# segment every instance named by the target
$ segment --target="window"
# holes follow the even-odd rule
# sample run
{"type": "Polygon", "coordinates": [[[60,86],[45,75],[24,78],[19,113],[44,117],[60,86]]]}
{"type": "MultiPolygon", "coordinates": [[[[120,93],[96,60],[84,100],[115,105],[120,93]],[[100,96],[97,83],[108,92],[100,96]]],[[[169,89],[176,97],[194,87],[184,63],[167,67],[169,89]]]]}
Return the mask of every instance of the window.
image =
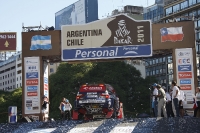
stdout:
{"type": "Polygon", "coordinates": [[[10,83],[12,83],[12,79],[11,78],[10,83]]]}
{"type": "Polygon", "coordinates": [[[17,76],[17,80],[18,82],[18,78],[17,76]]]}
{"type": "Polygon", "coordinates": [[[4,86],[4,81],[3,84],[4,86]]]}
{"type": "Polygon", "coordinates": [[[159,62],[162,63],[162,58],[159,58],[159,62]]]}
{"type": "Polygon", "coordinates": [[[7,75],[5,75],[5,78],[7,78],[7,75]]]}
{"type": "Polygon", "coordinates": [[[21,84],[20,82],[20,86],[21,88],[21,84]]]}
{"type": "Polygon", "coordinates": [[[170,8],[165,9],[165,12],[166,16],[172,14],[172,7],[168,7],[170,8]]]}
{"type": "Polygon", "coordinates": [[[50,63],[50,65],[53,65],[55,63],[50,63]]]}
{"type": "Polygon", "coordinates": [[[156,60],[156,64],[157,64],[159,60],[157,58],[156,60]]]}
{"type": "Polygon", "coordinates": [[[15,82],[15,79],[13,79],[13,82],[15,82]]]}
{"type": "Polygon", "coordinates": [[[13,75],[15,75],[15,72],[13,72],[13,75]]]}
{"type": "Polygon", "coordinates": [[[21,77],[20,75],[20,79],[21,81],[21,77]]]}
{"type": "Polygon", "coordinates": [[[4,75],[3,78],[4,80],[4,75]]]}
{"type": "Polygon", "coordinates": [[[10,76],[12,76],[12,73],[10,73],[10,76]]]}
{"type": "Polygon", "coordinates": [[[155,64],[155,59],[153,59],[153,64],[155,64]]]}
{"type": "Polygon", "coordinates": [[[18,85],[17,83],[17,87],[18,89],[18,85]]]}
{"type": "Polygon", "coordinates": [[[174,5],[173,8],[173,13],[175,13],[179,11],[180,9],[180,4],[176,4],[178,5],[174,5]]]}
{"type": "Polygon", "coordinates": [[[192,5],[196,4],[196,0],[189,0],[189,6],[194,6],[192,5]]]}
{"type": "Polygon", "coordinates": [[[8,79],[8,83],[9,85],[9,81],[8,79]]]}
{"type": "Polygon", "coordinates": [[[15,85],[13,85],[13,89],[15,89],[15,85]]]}
{"type": "Polygon", "coordinates": [[[8,73],[8,77],[9,79],[9,75],[8,73]]]}
{"type": "Polygon", "coordinates": [[[53,73],[54,71],[54,69],[52,68],[50,68],[50,73],[53,73]]]}
{"type": "Polygon", "coordinates": [[[2,86],[2,83],[0,83],[0,86],[2,86]]]}
{"type": "Polygon", "coordinates": [[[184,1],[186,2],[182,2],[181,5],[181,9],[184,9],[188,7],[188,1],[184,1]]]}

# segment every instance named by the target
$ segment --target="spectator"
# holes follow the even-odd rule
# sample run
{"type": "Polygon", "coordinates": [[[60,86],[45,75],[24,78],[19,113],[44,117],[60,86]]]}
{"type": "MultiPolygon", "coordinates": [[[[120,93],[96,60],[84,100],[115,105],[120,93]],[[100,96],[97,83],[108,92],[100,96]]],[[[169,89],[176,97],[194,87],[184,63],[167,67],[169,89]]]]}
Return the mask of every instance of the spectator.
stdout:
{"type": "Polygon", "coordinates": [[[176,117],[180,117],[179,112],[179,99],[178,98],[180,94],[179,87],[178,89],[176,81],[172,81],[172,90],[173,88],[172,96],[174,107],[176,111],[175,115],[176,113],[176,117]]]}
{"type": "Polygon", "coordinates": [[[197,107],[195,108],[194,113],[194,117],[198,116],[197,115],[197,113],[200,108],[200,87],[197,87],[196,90],[196,94],[195,99],[197,107]]]}
{"type": "Polygon", "coordinates": [[[70,120],[71,120],[71,113],[72,105],[70,104],[68,99],[66,99],[65,104],[65,116],[67,116],[67,119],[70,120]]]}
{"type": "MultiPolygon", "coordinates": [[[[174,117],[174,115],[172,109],[172,101],[170,93],[169,93],[165,87],[161,87],[166,89],[164,89],[166,93],[166,105],[167,117],[174,117]]],[[[171,88],[170,91],[172,92],[171,88]]]]}
{"type": "Polygon", "coordinates": [[[158,117],[161,117],[161,113],[163,110],[163,114],[166,119],[167,117],[165,105],[166,103],[166,97],[165,92],[161,86],[159,85],[158,85],[156,86],[158,90],[158,94],[157,97],[159,97],[158,104],[158,117]]]}
{"type": "Polygon", "coordinates": [[[157,84],[155,83],[152,85],[154,89],[153,92],[153,93],[152,97],[153,95],[152,100],[152,106],[154,117],[157,117],[158,111],[158,106],[157,97],[156,97],[158,94],[158,89],[156,88],[157,84]]]}
{"type": "Polygon", "coordinates": [[[179,106],[180,116],[183,117],[184,116],[184,112],[183,105],[185,101],[185,97],[184,93],[181,89],[180,86],[178,86],[180,93],[178,100],[179,98],[179,106]]]}
{"type": "Polygon", "coordinates": [[[65,106],[66,108],[65,104],[66,98],[63,97],[62,102],[61,100],[59,108],[61,112],[61,119],[64,120],[65,120],[65,106]]]}
{"type": "Polygon", "coordinates": [[[45,121],[49,118],[46,118],[47,113],[48,115],[47,104],[51,104],[50,103],[47,97],[45,96],[43,96],[42,109],[42,115],[43,121],[45,121]]]}

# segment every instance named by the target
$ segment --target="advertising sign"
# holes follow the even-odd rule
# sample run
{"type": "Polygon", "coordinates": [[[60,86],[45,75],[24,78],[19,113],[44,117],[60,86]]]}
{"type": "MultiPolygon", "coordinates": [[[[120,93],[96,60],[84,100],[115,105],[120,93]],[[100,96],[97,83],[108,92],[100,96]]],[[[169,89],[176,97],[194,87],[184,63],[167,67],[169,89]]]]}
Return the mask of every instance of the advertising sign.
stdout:
{"type": "Polygon", "coordinates": [[[84,24],[98,19],[98,4],[97,0],[80,0],[75,3],[61,10],[56,13],[55,14],[55,29],[57,30],[61,30],[61,26],[63,25],[67,25],[84,24]]]}
{"type": "MultiPolygon", "coordinates": [[[[48,73],[48,63],[46,62],[44,62],[44,75],[43,73],[44,81],[43,83],[44,87],[44,94],[50,101],[49,96],[49,91],[48,78],[49,74],[48,73]]],[[[49,104],[47,104],[47,109],[49,113],[49,104]]],[[[46,117],[48,117],[48,113],[47,112],[46,117]]]]}
{"type": "Polygon", "coordinates": [[[25,102],[25,114],[29,114],[40,113],[40,80],[39,81],[40,73],[40,69],[37,68],[40,68],[39,57],[25,57],[24,60],[24,65],[25,79],[25,83],[24,88],[25,86],[24,92],[25,102]]]}
{"type": "Polygon", "coordinates": [[[16,42],[17,37],[17,33],[15,32],[1,32],[0,35],[0,51],[16,51],[16,46],[17,40],[16,42]]]}
{"type": "Polygon", "coordinates": [[[194,85],[194,75],[193,64],[192,59],[193,61],[193,55],[192,48],[186,48],[182,49],[176,49],[175,51],[176,59],[177,77],[177,84],[180,85],[182,91],[183,90],[185,94],[185,99],[187,104],[183,106],[186,108],[192,108],[193,106],[193,95],[195,90],[194,85]]]}
{"type": "Polygon", "coordinates": [[[103,59],[127,58],[141,57],[147,57],[152,56],[152,51],[151,30],[152,32],[151,26],[151,22],[148,20],[141,20],[137,21],[130,17],[126,15],[117,15],[106,19],[100,20],[86,24],[73,26],[74,25],[68,26],[66,25],[62,27],[61,33],[62,61],[75,61],[80,60],[103,59]]]}

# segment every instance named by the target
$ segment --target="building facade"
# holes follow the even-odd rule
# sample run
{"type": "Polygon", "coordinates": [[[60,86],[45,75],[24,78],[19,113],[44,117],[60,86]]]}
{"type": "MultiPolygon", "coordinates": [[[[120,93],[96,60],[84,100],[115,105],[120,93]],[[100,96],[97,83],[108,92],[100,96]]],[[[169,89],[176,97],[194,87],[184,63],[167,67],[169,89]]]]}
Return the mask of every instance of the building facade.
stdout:
{"type": "Polygon", "coordinates": [[[22,86],[22,65],[21,52],[18,52],[18,53],[14,55],[9,58],[8,59],[8,60],[0,62],[0,90],[9,91],[14,90],[12,89],[18,88],[22,86]]]}
{"type": "MultiPolygon", "coordinates": [[[[200,55],[200,27],[200,0],[159,0],[163,2],[163,4],[155,4],[146,8],[144,8],[144,19],[151,19],[153,24],[154,23],[167,23],[171,22],[188,21],[194,21],[195,25],[195,29],[194,30],[196,34],[196,51],[198,56],[197,57],[197,68],[198,66],[197,74],[199,82],[200,80],[200,70],[199,72],[200,66],[200,55]],[[158,7],[160,8],[158,11],[158,7]],[[157,14],[154,12],[158,12],[157,14]],[[162,10],[163,8],[163,11],[159,11],[162,10]],[[155,16],[158,15],[158,17],[155,16]]],[[[164,61],[165,59],[165,65],[164,62],[161,67],[161,63],[159,63],[160,58],[148,59],[146,61],[146,75],[149,76],[154,76],[158,79],[159,83],[166,83],[166,86],[170,86],[171,82],[173,79],[173,70],[172,57],[173,56],[169,55],[168,56],[162,57],[163,63],[164,61]],[[162,76],[162,73],[165,73],[165,76],[162,76]],[[162,67],[162,72],[161,70],[162,67]]],[[[200,81],[199,84],[200,86],[200,81]]]]}
{"type": "Polygon", "coordinates": [[[164,9],[165,15],[162,19],[161,17],[161,21],[165,23],[169,23],[171,21],[177,22],[182,21],[194,21],[195,27],[194,31],[196,34],[196,42],[197,64],[197,69],[198,83],[200,87],[200,0],[180,0],[178,1],[173,1],[164,6],[164,9]]]}

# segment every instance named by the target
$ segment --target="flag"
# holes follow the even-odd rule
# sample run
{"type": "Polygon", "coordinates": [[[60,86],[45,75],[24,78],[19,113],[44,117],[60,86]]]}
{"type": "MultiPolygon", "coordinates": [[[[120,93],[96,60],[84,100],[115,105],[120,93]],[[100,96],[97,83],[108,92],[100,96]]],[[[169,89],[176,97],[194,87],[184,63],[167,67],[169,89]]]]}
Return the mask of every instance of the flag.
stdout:
{"type": "Polygon", "coordinates": [[[46,36],[36,35],[32,37],[31,41],[31,45],[30,50],[35,50],[39,49],[46,50],[52,49],[51,40],[51,35],[46,36]]]}
{"type": "Polygon", "coordinates": [[[167,28],[165,27],[160,29],[161,37],[161,42],[171,41],[174,42],[178,41],[182,41],[184,36],[182,29],[182,27],[173,27],[167,28]]]}

